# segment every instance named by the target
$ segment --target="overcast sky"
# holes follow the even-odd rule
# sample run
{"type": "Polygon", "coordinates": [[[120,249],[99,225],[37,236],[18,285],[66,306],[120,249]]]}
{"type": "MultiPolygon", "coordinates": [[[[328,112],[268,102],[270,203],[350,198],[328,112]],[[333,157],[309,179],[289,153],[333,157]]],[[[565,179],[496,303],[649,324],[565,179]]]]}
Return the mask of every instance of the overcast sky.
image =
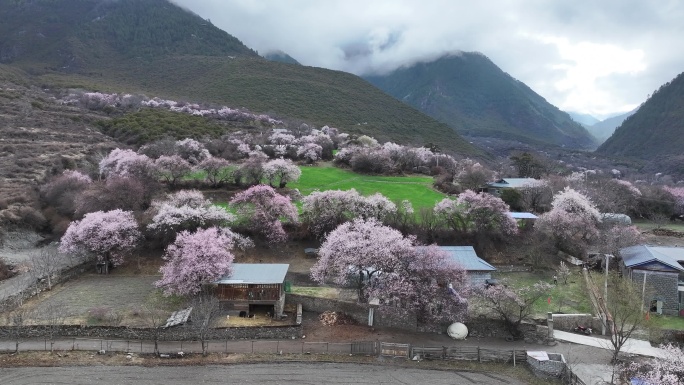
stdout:
{"type": "Polygon", "coordinates": [[[684,70],[684,0],[569,0],[565,1],[531,0],[470,1],[460,0],[174,0],[236,37],[261,54],[274,50],[283,50],[304,65],[336,69],[359,74],[387,71],[419,61],[429,61],[449,52],[462,51],[477,51],[486,55],[503,70],[526,84],[561,109],[591,114],[599,118],[633,109],[645,100],[649,94],[684,70]]]}

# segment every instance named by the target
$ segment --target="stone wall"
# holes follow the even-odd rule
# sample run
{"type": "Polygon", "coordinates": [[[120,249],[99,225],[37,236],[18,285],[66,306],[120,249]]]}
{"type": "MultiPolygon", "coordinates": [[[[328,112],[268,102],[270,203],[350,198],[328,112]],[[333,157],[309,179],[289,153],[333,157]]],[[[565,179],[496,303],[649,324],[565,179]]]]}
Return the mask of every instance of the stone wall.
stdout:
{"type": "Polygon", "coordinates": [[[543,361],[538,360],[528,355],[527,361],[534,373],[543,377],[549,377],[560,378],[565,373],[567,365],[562,354],[554,353],[547,353],[549,357],[549,360],[543,361]]]}
{"type": "MultiPolygon", "coordinates": [[[[0,309],[6,311],[10,311],[16,308],[21,303],[43,291],[48,289],[47,280],[43,280],[36,284],[31,284],[24,288],[17,294],[0,300],[0,309]]],[[[52,287],[77,277],[81,275],[90,269],[92,269],[94,265],[93,261],[87,261],[73,267],[70,267],[55,273],[51,280],[52,287]]],[[[18,277],[13,277],[13,279],[20,278],[18,277]]]]}
{"type": "MultiPolygon", "coordinates": [[[[572,332],[575,327],[579,325],[591,327],[595,334],[600,334],[602,327],[602,323],[601,319],[590,314],[559,314],[553,313],[553,326],[554,330],[572,332]]],[[[606,333],[609,333],[608,329],[606,333]]]]}
{"type": "MultiPolygon", "coordinates": [[[[367,325],[370,305],[351,302],[292,294],[286,295],[286,304],[290,304],[295,305],[301,303],[304,311],[320,313],[327,311],[343,312],[362,325],[367,325]]],[[[417,316],[414,312],[399,308],[383,306],[378,306],[374,313],[374,322],[373,326],[380,327],[387,327],[413,331],[417,331],[417,316]]]]}
{"type": "MultiPolygon", "coordinates": [[[[653,290],[651,298],[647,297],[645,300],[645,306],[650,306],[651,299],[657,298],[663,301],[663,314],[677,316],[679,311],[678,284],[678,274],[673,272],[659,272],[647,271],[646,283],[647,289],[653,290]]],[[[644,282],[644,270],[632,270],[631,276],[633,281],[640,285],[644,282]]]]}
{"type": "MultiPolygon", "coordinates": [[[[0,326],[0,337],[7,338],[49,338],[52,333],[61,337],[97,338],[130,340],[134,339],[147,340],[154,340],[157,330],[150,328],[111,327],[70,325],[59,327],[56,331],[52,327],[36,325],[19,327],[5,326],[0,326]]],[[[210,329],[206,338],[213,340],[258,339],[285,339],[298,338],[302,336],[302,327],[298,325],[287,325],[283,326],[245,327],[221,328],[210,329]]],[[[190,327],[182,326],[159,330],[159,340],[182,341],[197,340],[197,333],[190,327]]]]}

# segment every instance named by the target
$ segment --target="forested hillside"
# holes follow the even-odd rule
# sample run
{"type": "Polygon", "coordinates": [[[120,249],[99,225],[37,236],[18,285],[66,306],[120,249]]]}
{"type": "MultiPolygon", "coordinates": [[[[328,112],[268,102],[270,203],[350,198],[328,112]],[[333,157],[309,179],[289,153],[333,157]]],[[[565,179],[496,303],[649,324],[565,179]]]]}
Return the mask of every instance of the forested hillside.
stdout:
{"type": "Polygon", "coordinates": [[[615,156],[632,156],[652,161],[658,157],[673,155],[682,155],[684,151],[684,72],[673,80],[663,85],[639,108],[637,112],[625,120],[622,124],[608,140],[598,148],[598,153],[615,156]]]}
{"type": "Polygon", "coordinates": [[[538,145],[554,145],[580,149],[589,149],[595,147],[595,140],[580,124],[573,121],[568,114],[553,106],[523,83],[504,72],[485,56],[479,53],[459,53],[427,63],[418,63],[406,68],[401,68],[387,75],[365,77],[368,81],[396,98],[409,104],[466,135],[510,139],[538,145]]]}
{"type": "Polygon", "coordinates": [[[7,21],[0,24],[0,61],[26,71],[34,83],[53,88],[80,88],[97,91],[134,93],[248,109],[257,113],[265,113],[294,123],[305,122],[310,124],[335,126],[355,134],[366,134],[385,140],[414,144],[439,143],[442,150],[455,153],[474,154],[479,152],[447,126],[390,97],[356,76],[341,72],[269,61],[260,57],[234,37],[214,26],[209,22],[165,0],[138,1],[124,0],[114,2],[98,0],[45,0],[29,1],[0,0],[0,20],[7,21]]]}

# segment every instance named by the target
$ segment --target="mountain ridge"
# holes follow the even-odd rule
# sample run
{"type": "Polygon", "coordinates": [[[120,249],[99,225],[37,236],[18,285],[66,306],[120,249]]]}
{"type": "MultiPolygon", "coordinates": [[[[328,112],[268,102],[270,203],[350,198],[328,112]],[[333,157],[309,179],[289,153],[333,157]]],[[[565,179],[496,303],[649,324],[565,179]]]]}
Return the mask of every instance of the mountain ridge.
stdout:
{"type": "Polygon", "coordinates": [[[0,0],[0,20],[9,20],[0,27],[0,58],[2,62],[25,71],[37,85],[67,88],[81,88],[100,91],[138,93],[189,101],[225,105],[312,124],[334,126],[350,133],[371,135],[379,139],[417,145],[440,142],[444,150],[467,155],[483,154],[446,125],[388,96],[355,75],[318,68],[272,62],[262,58],[235,38],[203,19],[165,0],[150,0],[143,2],[132,0],[105,1],[99,0],[35,0],[27,2],[12,0],[0,0]]]}
{"type": "Polygon", "coordinates": [[[528,143],[542,143],[579,149],[593,149],[596,145],[595,139],[580,124],[573,121],[568,114],[552,105],[526,85],[503,71],[481,53],[463,52],[456,54],[445,55],[435,61],[418,63],[401,68],[384,75],[364,75],[366,80],[398,99],[449,125],[463,135],[508,138],[528,143]]]}
{"type": "Polygon", "coordinates": [[[648,160],[653,160],[666,156],[682,155],[684,151],[684,71],[671,81],[664,84],[645,101],[633,115],[629,116],[597,150],[601,154],[613,156],[630,156],[648,160]]]}

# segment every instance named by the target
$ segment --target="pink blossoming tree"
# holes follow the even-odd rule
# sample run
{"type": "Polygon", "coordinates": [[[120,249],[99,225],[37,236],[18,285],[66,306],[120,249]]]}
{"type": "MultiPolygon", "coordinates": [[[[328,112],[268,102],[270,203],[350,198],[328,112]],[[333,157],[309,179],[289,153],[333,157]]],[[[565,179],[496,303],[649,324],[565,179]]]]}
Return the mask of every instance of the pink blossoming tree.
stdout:
{"type": "Polygon", "coordinates": [[[517,233],[517,225],[514,219],[508,214],[509,210],[509,206],[499,198],[487,193],[476,193],[471,190],[467,190],[459,195],[457,200],[446,198],[439,202],[435,207],[434,212],[446,226],[459,233],[474,233],[480,235],[502,235],[509,236],[517,233]]]}
{"type": "Polygon", "coordinates": [[[301,175],[301,170],[290,160],[280,158],[278,159],[272,160],[264,164],[263,169],[264,176],[272,187],[277,183],[279,188],[284,188],[288,182],[293,182],[298,180],[301,175]]]}
{"type": "Polygon", "coordinates": [[[171,242],[179,231],[186,230],[195,230],[199,228],[206,228],[216,226],[227,225],[235,220],[235,216],[229,213],[223,208],[213,205],[209,200],[204,198],[203,194],[199,191],[195,190],[181,190],[181,191],[168,195],[166,200],[153,202],[151,210],[154,214],[151,222],[147,227],[147,229],[160,236],[164,243],[171,242]]]}
{"type": "Polygon", "coordinates": [[[319,145],[315,143],[308,142],[301,145],[297,151],[297,156],[301,159],[305,161],[310,164],[316,163],[317,161],[321,159],[323,148],[319,145]]]}
{"type": "Polygon", "coordinates": [[[659,346],[664,352],[664,357],[652,358],[645,362],[633,362],[623,367],[622,370],[623,375],[633,378],[638,378],[644,384],[673,385],[680,385],[684,383],[684,350],[670,343],[659,346]]]}
{"type": "Polygon", "coordinates": [[[278,243],[283,242],[288,238],[283,226],[282,220],[289,223],[298,223],[298,214],[297,209],[292,203],[290,197],[278,194],[272,187],[265,185],[257,185],[237,194],[230,202],[230,206],[236,209],[239,216],[245,220],[250,230],[256,233],[263,235],[271,243],[278,243]]]}
{"type": "Polygon", "coordinates": [[[329,234],[319,249],[320,258],[311,269],[311,278],[320,283],[331,282],[341,285],[356,281],[360,301],[375,299],[386,305],[400,305],[423,314],[427,323],[432,318],[436,319],[443,316],[452,321],[461,320],[467,309],[467,301],[464,294],[466,278],[464,270],[448,261],[445,254],[435,247],[416,247],[415,239],[411,237],[406,238],[399,231],[383,225],[374,219],[358,219],[341,225],[329,234]],[[449,284],[457,288],[449,291],[449,284]]]}
{"type": "Polygon", "coordinates": [[[98,261],[104,262],[105,273],[108,273],[110,261],[115,266],[123,263],[125,254],[135,248],[141,236],[138,226],[132,213],[120,210],[113,210],[106,212],[100,211],[86,214],[82,220],[72,222],[60,242],[59,251],[63,253],[85,253],[95,255],[98,261]]]}
{"type": "Polygon", "coordinates": [[[663,186],[663,190],[670,194],[674,199],[675,203],[674,208],[674,213],[678,215],[684,214],[684,187],[675,187],[663,186]]]}
{"type": "Polygon", "coordinates": [[[152,160],[145,155],[139,154],[131,150],[118,148],[113,150],[103,159],[99,162],[99,172],[106,177],[112,175],[127,177],[149,177],[154,169],[154,164],[152,160]]]}
{"type": "Polygon", "coordinates": [[[360,217],[365,219],[374,218],[382,221],[397,212],[397,206],[379,193],[369,197],[362,197],[355,189],[345,191],[341,190],[331,190],[312,193],[303,199],[302,216],[308,225],[310,232],[317,237],[321,237],[326,233],[331,231],[344,222],[360,217]]]}
{"type": "Polygon", "coordinates": [[[165,295],[193,295],[199,293],[203,285],[211,283],[224,276],[229,275],[232,271],[232,264],[234,257],[231,251],[234,247],[246,248],[252,246],[251,241],[225,228],[212,227],[207,229],[200,229],[195,232],[181,231],[172,245],[168,246],[163,257],[165,263],[160,269],[162,276],[160,280],[155,282],[155,286],[163,289],[165,295]]]}
{"type": "Polygon", "coordinates": [[[551,211],[541,215],[534,225],[536,230],[553,237],[557,248],[573,254],[582,254],[587,246],[598,238],[600,233],[598,227],[601,222],[601,217],[599,212],[587,197],[572,189],[568,188],[557,194],[554,198],[551,211]]]}
{"type": "Polygon", "coordinates": [[[189,162],[190,164],[195,165],[212,156],[202,143],[190,138],[185,138],[187,139],[180,140],[175,143],[175,150],[178,155],[189,162]]]}

